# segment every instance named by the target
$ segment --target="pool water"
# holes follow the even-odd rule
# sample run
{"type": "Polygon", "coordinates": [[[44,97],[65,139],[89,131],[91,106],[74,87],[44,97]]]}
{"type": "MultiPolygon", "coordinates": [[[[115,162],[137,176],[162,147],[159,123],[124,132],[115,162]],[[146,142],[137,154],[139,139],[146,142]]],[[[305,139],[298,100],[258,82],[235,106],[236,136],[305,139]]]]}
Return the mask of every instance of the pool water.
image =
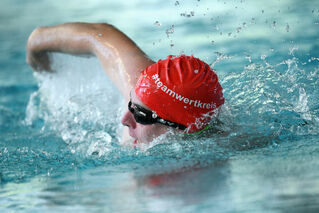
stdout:
{"type": "Polygon", "coordinates": [[[192,1],[154,1],[136,0],[129,3],[102,0],[65,2],[60,0],[32,1],[2,0],[0,11],[0,212],[245,212],[319,212],[319,206],[319,1],[270,0],[266,2],[249,0],[243,1],[196,0],[192,1]],[[157,60],[171,54],[191,54],[208,62],[218,73],[226,100],[219,118],[224,122],[220,128],[231,133],[227,135],[215,135],[207,134],[182,139],[170,132],[158,138],[142,150],[120,145],[121,119],[126,103],[102,70],[96,58],[78,57],[61,54],[51,54],[55,73],[33,73],[25,62],[25,47],[28,36],[36,26],[59,24],[72,21],[99,22],[112,23],[132,38],[152,59],[157,60]]]}

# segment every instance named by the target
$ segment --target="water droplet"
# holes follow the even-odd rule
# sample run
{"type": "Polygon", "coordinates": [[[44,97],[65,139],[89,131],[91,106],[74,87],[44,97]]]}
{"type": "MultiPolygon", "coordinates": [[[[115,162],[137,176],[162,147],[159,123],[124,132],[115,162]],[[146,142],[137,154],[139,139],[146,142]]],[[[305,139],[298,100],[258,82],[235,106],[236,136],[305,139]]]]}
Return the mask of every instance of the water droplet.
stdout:
{"type": "Polygon", "coordinates": [[[236,29],[237,33],[240,33],[242,29],[243,28],[239,27],[236,29]]]}
{"type": "Polygon", "coordinates": [[[160,21],[157,21],[153,24],[157,26],[161,26],[162,25],[158,22],[160,21]]]}
{"type": "Polygon", "coordinates": [[[252,24],[256,24],[256,19],[254,18],[252,18],[251,21],[252,24]]]}
{"type": "Polygon", "coordinates": [[[155,113],[153,113],[152,116],[152,118],[157,118],[157,114],[155,113]]]}
{"type": "Polygon", "coordinates": [[[168,29],[166,31],[167,36],[169,39],[169,35],[174,33],[174,25],[173,25],[168,29]]]}
{"type": "Polygon", "coordinates": [[[175,6],[178,6],[179,5],[179,1],[176,1],[175,4],[175,6]]]}
{"type": "Polygon", "coordinates": [[[290,27],[288,23],[286,25],[286,31],[289,32],[290,31],[290,27]]]}
{"type": "Polygon", "coordinates": [[[265,60],[267,56],[265,55],[261,55],[261,59],[264,60],[265,60]]]}
{"type": "Polygon", "coordinates": [[[274,48],[271,48],[270,51],[273,52],[274,52],[274,48]]]}
{"type": "Polygon", "coordinates": [[[298,51],[298,47],[295,46],[289,49],[289,55],[294,55],[294,53],[297,49],[298,51]]]}
{"type": "Polygon", "coordinates": [[[242,24],[245,29],[247,26],[246,22],[245,22],[242,24]]]}
{"type": "Polygon", "coordinates": [[[215,43],[215,41],[211,41],[211,44],[214,45],[215,43]]]}
{"type": "Polygon", "coordinates": [[[228,34],[229,38],[232,34],[230,31],[228,34]]]}
{"type": "Polygon", "coordinates": [[[274,30],[276,27],[276,21],[273,21],[272,26],[274,30]]]}
{"type": "Polygon", "coordinates": [[[171,48],[174,47],[174,44],[171,43],[170,46],[171,48]]]}
{"type": "Polygon", "coordinates": [[[197,74],[198,72],[198,70],[194,70],[194,73],[197,74]]]}
{"type": "Polygon", "coordinates": [[[194,16],[194,11],[191,11],[189,14],[185,12],[186,13],[181,13],[180,16],[183,16],[189,18],[192,16],[194,16]]]}

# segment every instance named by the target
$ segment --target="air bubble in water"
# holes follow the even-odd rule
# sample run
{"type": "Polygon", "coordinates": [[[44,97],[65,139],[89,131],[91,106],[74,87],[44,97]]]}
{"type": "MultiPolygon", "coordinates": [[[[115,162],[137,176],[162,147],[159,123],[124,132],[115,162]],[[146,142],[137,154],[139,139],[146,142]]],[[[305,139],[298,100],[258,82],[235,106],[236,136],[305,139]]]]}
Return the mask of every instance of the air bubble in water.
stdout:
{"type": "Polygon", "coordinates": [[[246,22],[245,22],[242,24],[245,29],[247,26],[246,22]]]}
{"type": "Polygon", "coordinates": [[[230,31],[228,34],[229,38],[232,34],[230,31]]]}
{"type": "Polygon", "coordinates": [[[215,43],[215,41],[211,41],[211,44],[214,45],[215,43]]]}
{"type": "Polygon", "coordinates": [[[239,27],[236,29],[237,33],[240,33],[242,29],[243,28],[239,27]]]}
{"type": "Polygon", "coordinates": [[[178,6],[179,5],[179,1],[176,1],[175,4],[175,6],[178,6]]]}

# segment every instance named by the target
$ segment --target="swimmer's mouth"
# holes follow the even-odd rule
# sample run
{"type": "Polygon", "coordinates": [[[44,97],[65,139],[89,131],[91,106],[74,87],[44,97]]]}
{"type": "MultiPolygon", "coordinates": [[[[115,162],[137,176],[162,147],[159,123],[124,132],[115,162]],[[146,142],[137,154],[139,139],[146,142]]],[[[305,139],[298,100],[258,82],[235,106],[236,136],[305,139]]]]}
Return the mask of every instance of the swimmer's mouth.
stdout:
{"type": "Polygon", "coordinates": [[[133,143],[133,147],[137,147],[138,141],[136,138],[133,143]]]}

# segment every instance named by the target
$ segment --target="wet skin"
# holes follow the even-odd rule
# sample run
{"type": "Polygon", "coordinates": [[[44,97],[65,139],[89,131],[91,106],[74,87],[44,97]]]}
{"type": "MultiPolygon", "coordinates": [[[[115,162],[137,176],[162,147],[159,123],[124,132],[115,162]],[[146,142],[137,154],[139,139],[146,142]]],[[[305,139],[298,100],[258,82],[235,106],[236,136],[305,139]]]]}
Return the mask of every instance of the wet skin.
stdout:
{"type": "MultiPolygon", "coordinates": [[[[123,116],[121,122],[123,125],[128,127],[129,131],[129,135],[136,140],[137,140],[137,143],[144,143],[148,144],[149,143],[155,138],[167,132],[169,127],[166,126],[161,124],[154,124],[146,125],[138,123],[136,121],[132,113],[128,110],[127,109],[123,116]]],[[[136,95],[134,91],[135,90],[132,90],[131,95],[131,103],[139,105],[146,109],[151,110],[151,109],[146,106],[136,95]]]]}

